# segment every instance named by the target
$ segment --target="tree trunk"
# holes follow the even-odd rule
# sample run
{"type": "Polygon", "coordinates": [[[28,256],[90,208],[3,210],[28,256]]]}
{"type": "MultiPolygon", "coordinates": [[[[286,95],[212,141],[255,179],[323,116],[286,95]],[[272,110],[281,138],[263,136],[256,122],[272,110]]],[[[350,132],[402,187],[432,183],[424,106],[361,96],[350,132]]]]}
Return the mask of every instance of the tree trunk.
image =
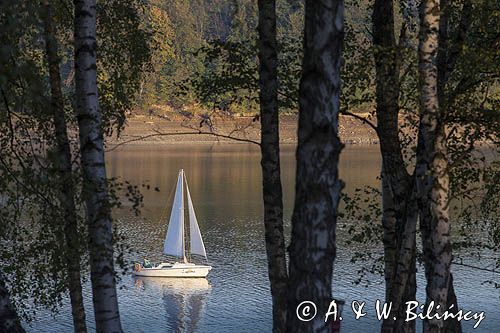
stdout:
{"type": "Polygon", "coordinates": [[[46,50],[49,68],[50,83],[51,89],[51,105],[55,130],[56,144],[56,150],[54,166],[58,175],[59,183],[59,200],[62,207],[64,219],[64,229],[66,245],[66,258],[67,262],[68,286],[72,311],[74,330],[76,332],[86,332],[85,312],[83,301],[80,266],[80,249],[78,235],[78,219],[76,214],[75,195],[75,186],[72,178],[71,155],[66,123],[63,96],[61,88],[61,82],[57,42],[55,38],[55,33],[52,21],[52,16],[50,2],[47,0],[44,1],[45,11],[44,23],[45,30],[46,50]]]}
{"type": "Polygon", "coordinates": [[[76,105],[84,186],[83,193],[86,205],[86,210],[89,232],[89,249],[94,309],[97,333],[122,332],[117,298],[114,265],[112,237],[112,222],[110,206],[108,198],[108,186],[105,166],[102,121],[102,117],[99,107],[97,84],[96,59],[96,0],[75,0],[75,29],[74,33],[75,43],[75,65],[76,105]]]}
{"type": "MultiPolygon", "coordinates": [[[[420,12],[421,18],[419,40],[419,71],[421,95],[421,109],[417,158],[417,174],[419,185],[419,193],[421,212],[420,218],[427,282],[426,292],[427,296],[427,306],[434,301],[434,310],[439,304],[440,308],[432,312],[442,314],[447,308],[451,280],[450,267],[452,257],[451,253],[450,226],[448,206],[449,196],[449,181],[447,155],[445,137],[444,118],[439,106],[438,89],[438,75],[437,60],[439,37],[440,15],[440,0],[423,0],[420,12]]],[[[445,320],[433,319],[424,321],[424,332],[448,332],[445,320]]]]}
{"type": "Polygon", "coordinates": [[[398,116],[399,112],[399,72],[400,62],[398,48],[395,37],[393,5],[393,1],[375,0],[372,18],[374,49],[374,55],[376,67],[376,100],[377,130],[382,158],[382,201],[383,213],[382,217],[385,266],[386,296],[386,302],[392,302],[398,320],[393,320],[392,316],[385,321],[382,330],[386,332],[415,332],[415,321],[405,322],[405,315],[397,309],[407,301],[414,300],[416,291],[415,260],[415,232],[417,216],[416,198],[414,194],[414,187],[405,166],[399,134],[398,116]],[[402,262],[405,271],[398,271],[398,261],[405,257],[407,262],[402,262]],[[404,243],[412,244],[413,248],[405,248],[404,243]]]}
{"type": "Polygon", "coordinates": [[[277,75],[276,7],[275,0],[259,0],[259,53],[260,95],[261,143],[261,161],[263,184],[264,218],[266,249],[268,261],[268,269],[273,305],[273,332],[286,332],[286,312],[287,272],[285,250],[285,244],[283,228],[283,213],[282,190],[280,171],[278,102],[277,89],[278,84],[277,75]]]}
{"type": "Polygon", "coordinates": [[[0,272],[0,333],[24,333],[25,331],[22,326],[15,310],[10,300],[9,293],[5,285],[4,279],[2,274],[0,272]]]}
{"type": "MultiPolygon", "coordinates": [[[[461,19],[457,31],[455,39],[450,42],[449,29],[449,20],[451,12],[451,7],[448,0],[441,0],[441,15],[439,29],[439,47],[437,55],[438,77],[437,89],[440,112],[443,119],[447,117],[448,105],[445,95],[446,87],[449,78],[454,69],[458,57],[462,51],[467,31],[471,23],[473,10],[471,1],[465,1],[461,11],[461,19]]],[[[446,310],[451,308],[450,312],[457,313],[459,310],[458,303],[453,284],[453,277],[450,271],[450,280],[449,284],[446,310]]],[[[447,332],[460,333],[462,332],[461,322],[454,318],[450,318],[445,323],[447,332]]]]}
{"type": "MultiPolygon", "coordinates": [[[[455,38],[451,40],[449,32],[449,18],[451,14],[451,6],[447,0],[441,0],[441,14],[439,23],[438,48],[436,57],[437,67],[437,93],[439,112],[439,117],[442,129],[436,130],[444,132],[445,120],[449,107],[446,96],[446,86],[449,78],[454,69],[458,57],[461,53],[465,40],[466,34],[470,26],[472,18],[472,5],[471,1],[465,1],[461,10],[460,21],[456,31],[455,38]]],[[[419,135],[419,146],[417,152],[417,179],[419,190],[420,221],[421,225],[423,243],[424,263],[428,283],[430,286],[433,272],[431,233],[432,217],[432,202],[427,198],[432,189],[433,179],[428,176],[429,172],[429,162],[426,150],[427,144],[424,139],[425,128],[422,123],[419,135]]],[[[450,272],[448,287],[446,310],[453,306],[450,312],[457,312],[459,308],[456,295],[453,286],[453,278],[450,272]]],[[[455,319],[449,319],[444,323],[446,327],[443,331],[459,333],[462,332],[461,323],[455,319]]],[[[428,330],[428,324],[425,324],[426,330],[428,330]]],[[[446,167],[446,175],[449,172],[446,167]]],[[[430,299],[430,295],[427,295],[427,299],[430,299]]],[[[449,191],[448,187],[445,191],[449,191]]]]}
{"type": "MultiPolygon", "coordinates": [[[[338,164],[342,145],[338,136],[338,121],[340,86],[340,71],[344,30],[344,2],[339,0],[327,0],[323,1],[307,0],[305,7],[305,24],[303,64],[299,95],[299,117],[295,203],[292,219],[292,235],[289,250],[290,258],[288,296],[287,332],[331,332],[331,320],[325,324],[325,315],[332,297],[332,273],[336,250],[336,227],[339,197],[343,184],[338,176],[338,164]],[[301,321],[297,316],[297,306],[304,301],[313,301],[317,307],[317,315],[310,321],[301,321]]],[[[304,315],[308,312],[298,311],[304,315]]]]}

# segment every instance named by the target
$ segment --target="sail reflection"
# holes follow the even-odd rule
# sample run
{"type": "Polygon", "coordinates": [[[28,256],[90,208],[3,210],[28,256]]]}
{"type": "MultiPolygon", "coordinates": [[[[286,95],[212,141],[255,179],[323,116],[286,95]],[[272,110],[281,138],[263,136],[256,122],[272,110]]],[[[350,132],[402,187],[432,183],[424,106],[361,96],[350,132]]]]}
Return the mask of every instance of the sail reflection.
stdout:
{"type": "Polygon", "coordinates": [[[203,315],[207,297],[210,294],[211,286],[206,278],[165,278],[143,277],[135,277],[134,281],[136,288],[154,294],[160,292],[166,312],[169,331],[176,332],[190,333],[195,332],[203,315]]]}

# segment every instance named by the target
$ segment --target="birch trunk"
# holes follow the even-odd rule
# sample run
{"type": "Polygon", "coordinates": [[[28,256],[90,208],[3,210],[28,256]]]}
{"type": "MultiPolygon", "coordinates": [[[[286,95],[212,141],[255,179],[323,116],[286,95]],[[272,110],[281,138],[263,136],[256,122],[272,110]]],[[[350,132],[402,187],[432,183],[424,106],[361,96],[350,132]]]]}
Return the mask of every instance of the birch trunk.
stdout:
{"type": "Polygon", "coordinates": [[[89,232],[89,249],[94,310],[96,325],[96,331],[100,333],[122,332],[117,298],[114,265],[112,237],[112,221],[108,195],[108,189],[105,166],[102,121],[98,100],[96,62],[96,0],[75,0],[75,29],[74,33],[75,43],[75,66],[76,104],[82,166],[84,181],[84,194],[89,232]]]}
{"type": "Polygon", "coordinates": [[[80,264],[80,254],[78,234],[78,221],[76,213],[76,207],[74,199],[76,193],[72,175],[71,161],[72,161],[69,141],[67,133],[63,96],[61,88],[61,80],[59,66],[58,48],[53,25],[50,1],[44,0],[45,12],[44,22],[47,60],[48,60],[51,92],[51,104],[56,140],[56,160],[54,164],[59,180],[59,199],[63,211],[64,221],[64,231],[65,235],[68,284],[74,327],[74,332],[86,332],[85,312],[82,292],[80,264]]]}
{"type": "MultiPolygon", "coordinates": [[[[447,83],[450,76],[454,69],[458,57],[462,51],[466,35],[471,23],[472,17],[472,5],[471,1],[465,1],[461,11],[460,24],[457,26],[456,37],[452,40],[449,35],[449,19],[451,12],[450,2],[446,0],[440,0],[441,14],[439,24],[439,32],[438,39],[439,46],[436,57],[437,67],[437,93],[439,112],[439,116],[443,123],[441,126],[444,132],[444,121],[449,107],[447,101],[445,92],[447,83]]],[[[422,130],[419,136],[419,146],[417,152],[417,179],[419,190],[420,222],[422,232],[424,259],[424,263],[428,284],[430,285],[432,279],[433,269],[432,256],[431,228],[433,216],[432,211],[432,202],[427,198],[432,188],[432,177],[429,177],[429,163],[426,150],[426,143],[423,135],[425,128],[421,125],[422,130]]],[[[456,295],[454,290],[452,274],[450,272],[446,310],[453,306],[451,312],[456,313],[459,309],[456,295]]],[[[444,331],[449,332],[462,333],[461,323],[455,319],[450,319],[445,322],[446,327],[444,331]]],[[[427,323],[424,324],[426,330],[430,330],[427,323]]],[[[430,300],[430,294],[426,297],[430,300]]],[[[448,187],[445,191],[449,191],[448,187]]],[[[446,175],[448,171],[446,168],[446,175]]]]}
{"type": "MultiPolygon", "coordinates": [[[[441,111],[442,117],[446,117],[448,105],[445,95],[445,91],[446,85],[460,53],[461,53],[466,33],[471,23],[473,10],[471,1],[465,1],[462,8],[461,14],[461,18],[457,33],[457,37],[451,44],[449,34],[450,5],[448,0],[441,0],[441,18],[439,24],[439,47],[437,55],[438,77],[438,84],[437,88],[439,105],[441,111]]],[[[450,279],[448,291],[448,295],[446,309],[452,308],[449,312],[457,313],[459,310],[457,296],[453,287],[453,274],[450,272],[450,279]]],[[[462,333],[462,323],[455,318],[445,321],[446,328],[445,332],[462,333]]]]}
{"type": "MultiPolygon", "coordinates": [[[[383,213],[382,217],[385,267],[386,295],[386,302],[392,302],[395,310],[407,301],[415,299],[416,288],[415,265],[415,233],[417,214],[416,198],[410,176],[405,167],[399,135],[399,125],[398,121],[399,107],[399,54],[395,36],[393,5],[393,1],[375,0],[372,18],[374,49],[374,55],[376,67],[376,100],[377,132],[380,142],[382,161],[382,201],[383,213]],[[402,258],[406,260],[397,265],[402,258]]],[[[405,322],[405,315],[400,311],[395,311],[397,320],[393,320],[393,316],[384,322],[382,331],[387,332],[415,332],[415,321],[405,322]]]]}
{"type": "Polygon", "coordinates": [[[331,332],[331,323],[324,321],[332,295],[332,273],[336,250],[336,227],[339,197],[343,185],[338,176],[338,163],[342,145],[338,136],[338,121],[340,86],[340,70],[344,32],[344,3],[340,0],[326,0],[322,1],[308,0],[305,6],[305,24],[303,65],[299,99],[299,117],[295,203],[292,219],[292,233],[289,251],[290,256],[287,325],[287,332],[331,332]],[[303,301],[311,301],[316,304],[318,313],[313,320],[305,322],[298,319],[296,313],[297,306],[303,301]]]}
{"type": "Polygon", "coordinates": [[[0,333],[26,333],[22,326],[15,310],[10,300],[9,293],[5,285],[4,279],[2,274],[0,272],[0,333]]]}
{"type": "Polygon", "coordinates": [[[268,263],[268,273],[270,282],[273,305],[273,332],[286,332],[286,312],[287,272],[285,252],[285,244],[283,228],[283,212],[282,189],[280,173],[278,103],[277,88],[278,84],[277,75],[276,7],[275,0],[259,0],[259,49],[260,101],[261,137],[261,160],[263,187],[265,237],[268,263]]]}
{"type": "MultiPolygon", "coordinates": [[[[451,253],[450,226],[448,206],[449,196],[449,182],[448,167],[443,114],[439,106],[437,56],[438,52],[440,17],[440,0],[423,0],[421,6],[420,13],[421,19],[419,39],[419,64],[421,111],[419,133],[419,146],[417,152],[417,174],[419,185],[419,194],[421,206],[421,225],[427,282],[426,292],[427,298],[427,306],[432,301],[435,307],[440,306],[435,312],[441,315],[447,308],[451,279],[450,268],[452,257],[451,253]]],[[[447,332],[448,329],[444,320],[433,319],[424,322],[424,332],[447,332]]]]}

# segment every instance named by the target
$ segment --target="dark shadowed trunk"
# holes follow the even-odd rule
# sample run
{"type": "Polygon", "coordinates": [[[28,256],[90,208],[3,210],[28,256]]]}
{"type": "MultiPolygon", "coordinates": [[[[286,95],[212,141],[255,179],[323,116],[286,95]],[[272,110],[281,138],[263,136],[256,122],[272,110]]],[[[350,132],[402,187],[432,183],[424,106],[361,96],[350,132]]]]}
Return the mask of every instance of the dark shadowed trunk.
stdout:
{"type": "MultiPolygon", "coordinates": [[[[331,332],[331,322],[325,323],[325,315],[332,297],[332,273],[336,250],[336,227],[339,197],[343,185],[338,176],[338,164],[342,145],[338,136],[338,123],[340,84],[340,70],[344,32],[344,3],[340,0],[327,0],[323,1],[307,0],[305,7],[305,24],[303,65],[299,96],[299,118],[295,202],[292,220],[292,235],[289,250],[290,258],[287,323],[287,332],[331,332]],[[298,319],[296,313],[297,306],[304,301],[311,301],[316,304],[318,313],[314,319],[306,322],[298,319]]],[[[307,311],[301,311],[302,315],[307,315],[307,311]]]]}
{"type": "Polygon", "coordinates": [[[24,333],[25,331],[22,326],[15,310],[10,300],[9,293],[5,285],[5,282],[2,273],[0,273],[0,333],[24,333]]]}
{"type": "Polygon", "coordinates": [[[277,62],[276,19],[276,5],[274,0],[259,0],[259,53],[260,95],[261,143],[261,151],[262,157],[261,161],[263,184],[264,218],[266,249],[268,261],[268,269],[273,305],[273,332],[286,332],[286,309],[287,273],[285,251],[285,244],[283,228],[283,213],[282,190],[280,171],[278,101],[277,90],[277,62]]]}
{"type": "MultiPolygon", "coordinates": [[[[427,283],[426,291],[428,307],[430,302],[434,302],[434,308],[441,307],[432,312],[442,314],[447,308],[452,279],[450,272],[452,256],[451,251],[450,226],[448,206],[449,200],[449,180],[446,144],[444,114],[439,106],[438,69],[437,62],[438,54],[440,19],[440,0],[423,0],[420,11],[419,58],[420,98],[421,106],[419,136],[417,155],[417,176],[419,189],[420,217],[427,283]]],[[[444,320],[433,319],[424,321],[424,332],[448,332],[449,330],[444,320]]]]}
{"type": "Polygon", "coordinates": [[[74,199],[75,195],[75,188],[72,176],[70,143],[68,139],[63,97],[61,86],[61,80],[60,76],[58,50],[52,18],[50,2],[46,0],[44,1],[45,13],[44,21],[47,59],[48,60],[51,92],[51,106],[55,131],[56,145],[54,167],[58,175],[58,181],[59,199],[63,211],[66,248],[66,254],[68,281],[68,286],[71,304],[74,328],[74,332],[86,332],[85,311],[83,302],[80,267],[80,255],[78,233],[78,221],[76,213],[76,207],[74,199]]]}
{"type": "Polygon", "coordinates": [[[108,188],[104,156],[104,149],[102,123],[102,117],[99,107],[97,84],[96,57],[96,0],[75,0],[75,22],[74,26],[75,52],[76,107],[80,142],[81,159],[84,182],[84,194],[89,232],[89,249],[93,298],[96,327],[98,333],[122,332],[117,298],[114,265],[112,237],[112,222],[111,211],[108,196],[108,188]]]}
{"type": "Polygon", "coordinates": [[[376,100],[377,132],[380,142],[380,147],[382,158],[382,201],[383,213],[382,217],[385,267],[386,295],[386,302],[392,302],[394,312],[398,318],[395,322],[392,317],[384,322],[382,332],[415,332],[415,321],[405,322],[405,314],[398,310],[407,301],[414,300],[416,291],[415,262],[415,232],[417,216],[417,210],[412,179],[405,166],[399,134],[398,116],[399,112],[399,86],[400,54],[395,39],[393,1],[375,0],[372,18],[373,28],[374,53],[376,68],[376,100]],[[413,244],[413,248],[404,248],[403,243],[413,244]],[[409,261],[402,262],[402,266],[397,266],[402,257],[409,261]]]}

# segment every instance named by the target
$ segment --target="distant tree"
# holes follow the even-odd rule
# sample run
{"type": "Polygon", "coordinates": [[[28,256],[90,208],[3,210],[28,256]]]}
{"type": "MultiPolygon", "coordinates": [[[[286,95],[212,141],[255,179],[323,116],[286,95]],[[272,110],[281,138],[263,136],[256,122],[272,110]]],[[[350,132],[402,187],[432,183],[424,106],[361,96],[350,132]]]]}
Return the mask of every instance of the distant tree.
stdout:
{"type": "Polygon", "coordinates": [[[309,322],[300,321],[296,315],[297,305],[306,300],[315,302],[319,313],[326,313],[332,297],[332,273],[336,252],[336,228],[340,195],[343,185],[338,176],[338,163],[342,145],[338,136],[338,118],[340,106],[340,74],[344,33],[344,2],[335,0],[318,2],[311,0],[305,4],[305,22],[303,66],[299,92],[299,119],[295,199],[292,221],[292,232],[289,250],[290,259],[289,268],[287,332],[329,332],[331,328],[330,323],[325,323],[323,316],[317,316],[309,322]]]}

